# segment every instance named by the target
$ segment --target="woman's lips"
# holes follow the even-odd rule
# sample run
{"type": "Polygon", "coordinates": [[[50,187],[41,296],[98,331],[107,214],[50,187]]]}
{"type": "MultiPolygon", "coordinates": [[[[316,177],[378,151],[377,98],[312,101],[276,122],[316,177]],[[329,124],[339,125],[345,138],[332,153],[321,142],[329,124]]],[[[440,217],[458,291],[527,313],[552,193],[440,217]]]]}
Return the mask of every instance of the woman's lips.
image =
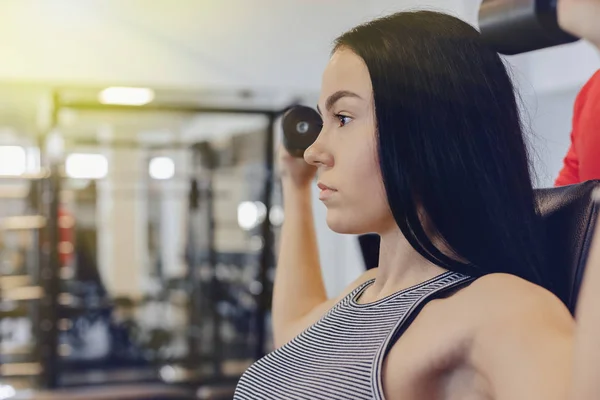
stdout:
{"type": "Polygon", "coordinates": [[[328,186],[327,185],[320,182],[317,185],[320,190],[319,196],[319,200],[323,201],[328,199],[337,192],[337,190],[328,186]]]}

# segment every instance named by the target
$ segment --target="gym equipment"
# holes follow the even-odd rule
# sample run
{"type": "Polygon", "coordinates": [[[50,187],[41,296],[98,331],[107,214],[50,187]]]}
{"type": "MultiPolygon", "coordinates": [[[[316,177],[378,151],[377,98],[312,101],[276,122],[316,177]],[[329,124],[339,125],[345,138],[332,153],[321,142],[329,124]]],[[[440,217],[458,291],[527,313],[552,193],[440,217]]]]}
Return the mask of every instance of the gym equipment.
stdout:
{"type": "MultiPolygon", "coordinates": [[[[593,189],[600,189],[600,180],[595,180],[573,185],[555,188],[537,189],[535,193],[543,220],[543,230],[546,234],[545,247],[547,258],[548,270],[553,272],[552,278],[555,285],[553,291],[567,306],[572,313],[574,313],[580,288],[582,281],[594,229],[600,210],[592,198],[593,189]]],[[[378,244],[380,238],[376,235],[365,235],[360,242],[367,265],[377,265],[378,254],[372,251],[378,244]]]]}
{"type": "Polygon", "coordinates": [[[47,186],[51,177],[46,173],[15,177],[1,177],[2,184],[8,183],[7,187],[17,182],[25,190],[20,190],[17,197],[8,190],[0,194],[2,212],[0,216],[0,301],[2,308],[0,312],[0,340],[2,340],[0,373],[3,383],[32,386],[41,378],[48,375],[48,370],[44,365],[46,347],[41,332],[47,333],[52,327],[45,311],[48,306],[48,295],[46,283],[49,274],[42,266],[41,259],[47,259],[51,252],[48,231],[52,222],[38,198],[39,188],[47,186]]]}
{"type": "MultiPolygon", "coordinates": [[[[125,299],[114,299],[104,290],[95,265],[95,251],[82,251],[82,240],[74,240],[77,259],[72,276],[63,276],[56,248],[60,240],[57,221],[61,190],[60,171],[62,159],[46,157],[50,172],[44,181],[37,199],[47,224],[43,231],[42,241],[45,247],[39,246],[43,279],[33,282],[44,288],[45,298],[38,302],[44,312],[35,314],[33,318],[49,330],[36,332],[41,341],[36,350],[41,367],[40,379],[32,387],[50,388],[96,384],[106,385],[114,381],[160,381],[159,371],[162,365],[173,365],[192,371],[181,382],[187,385],[234,385],[242,371],[236,363],[246,364],[265,354],[265,339],[270,335],[267,323],[271,281],[267,278],[274,265],[272,231],[267,219],[253,232],[262,239],[263,246],[242,259],[225,263],[229,272],[219,279],[214,275],[225,254],[218,253],[214,244],[215,234],[211,205],[220,196],[202,174],[194,175],[190,194],[191,220],[198,214],[199,221],[190,221],[190,228],[196,228],[188,250],[189,274],[166,283],[160,271],[154,279],[166,286],[160,292],[134,301],[135,317],[116,319],[127,306],[125,299]],[[110,331],[110,348],[108,357],[82,357],[88,349],[83,341],[100,328],[110,331]],[[188,314],[189,320],[167,326],[155,323],[152,310],[176,306],[179,314],[188,314]],[[241,295],[238,289],[250,286],[249,281],[240,279],[251,266],[253,277],[264,289],[260,293],[247,289],[241,295]],[[171,300],[175,291],[188,299],[180,305],[171,300]],[[206,280],[202,280],[202,272],[207,268],[211,274],[206,280]],[[58,300],[69,294],[69,304],[63,304],[58,300]],[[200,250],[206,250],[207,257],[203,258],[200,250]],[[70,353],[63,352],[68,346],[70,353]],[[248,331],[257,332],[249,336],[248,331]]],[[[268,215],[273,188],[274,122],[281,114],[280,106],[269,108],[247,108],[199,105],[196,98],[179,103],[159,98],[145,108],[98,104],[78,94],[77,89],[62,89],[52,94],[49,132],[62,127],[57,116],[63,109],[106,112],[115,111],[140,114],[156,113],[242,115],[264,115],[268,121],[261,144],[261,156],[253,160],[260,168],[256,196],[265,206],[268,215]]],[[[227,159],[230,164],[249,155],[230,148],[223,150],[217,146],[212,152],[217,161],[227,159]]],[[[184,140],[173,144],[174,148],[199,153],[202,149],[184,140]]],[[[116,145],[127,148],[141,146],[137,141],[119,140],[116,145]]],[[[84,140],[68,140],[69,145],[85,144],[84,140]]],[[[210,394],[202,398],[217,398],[214,393],[210,394]]],[[[244,151],[257,151],[245,146],[244,151]]],[[[162,316],[155,312],[158,323],[162,316]]],[[[86,250],[96,250],[93,245],[86,250]]]]}
{"type": "Polygon", "coordinates": [[[559,26],[557,16],[557,0],[484,0],[480,6],[479,15],[479,23],[482,39],[497,52],[506,55],[513,55],[555,46],[574,42],[580,39],[563,31],[559,26]]]}
{"type": "Polygon", "coordinates": [[[293,157],[303,157],[304,151],[317,139],[322,127],[322,118],[314,109],[306,106],[293,106],[285,112],[282,120],[283,130],[283,142],[284,146],[293,157]]]}
{"type": "Polygon", "coordinates": [[[543,220],[544,228],[547,233],[546,242],[547,259],[549,270],[556,274],[555,280],[561,285],[554,290],[555,294],[565,302],[571,312],[574,314],[595,226],[598,219],[599,209],[592,197],[594,190],[600,187],[600,179],[569,186],[536,190],[536,196],[543,220]]]}

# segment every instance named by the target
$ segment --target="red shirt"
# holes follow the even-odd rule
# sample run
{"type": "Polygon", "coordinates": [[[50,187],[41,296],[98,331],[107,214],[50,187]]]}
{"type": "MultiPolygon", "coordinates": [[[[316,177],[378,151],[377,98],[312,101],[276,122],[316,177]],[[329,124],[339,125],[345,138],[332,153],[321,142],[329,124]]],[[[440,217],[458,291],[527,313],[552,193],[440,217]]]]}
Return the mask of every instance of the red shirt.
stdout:
{"type": "Polygon", "coordinates": [[[560,186],[578,183],[594,179],[600,179],[600,69],[586,84],[579,93],[575,103],[570,148],[564,160],[564,165],[555,182],[555,186],[560,186]]]}

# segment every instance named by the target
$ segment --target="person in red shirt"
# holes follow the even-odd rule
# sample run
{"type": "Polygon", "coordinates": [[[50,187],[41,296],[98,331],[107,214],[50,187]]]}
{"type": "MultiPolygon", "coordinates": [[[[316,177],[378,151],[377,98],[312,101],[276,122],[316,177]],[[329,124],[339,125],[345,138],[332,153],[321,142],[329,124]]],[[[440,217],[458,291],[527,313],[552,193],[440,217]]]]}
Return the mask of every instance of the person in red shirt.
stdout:
{"type": "MultiPolygon", "coordinates": [[[[575,103],[570,147],[564,161],[564,165],[555,182],[555,186],[562,186],[581,182],[593,179],[600,179],[600,69],[592,77],[582,89],[578,95],[575,103]]],[[[600,0],[563,0],[558,2],[558,11],[559,23],[562,29],[584,39],[588,40],[600,50],[600,0]]]]}
{"type": "Polygon", "coordinates": [[[580,91],[575,102],[571,138],[571,145],[565,158],[563,166],[555,182],[555,186],[562,186],[600,178],[600,69],[593,76],[580,91]]]}

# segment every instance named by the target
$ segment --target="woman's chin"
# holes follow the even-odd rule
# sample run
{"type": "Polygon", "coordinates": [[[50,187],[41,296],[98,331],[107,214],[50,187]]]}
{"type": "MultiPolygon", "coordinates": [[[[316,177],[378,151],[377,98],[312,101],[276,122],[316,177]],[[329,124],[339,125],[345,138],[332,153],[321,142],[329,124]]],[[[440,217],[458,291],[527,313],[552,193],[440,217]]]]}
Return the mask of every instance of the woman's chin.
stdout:
{"type": "Polygon", "coordinates": [[[328,211],[326,222],[329,228],[334,232],[341,234],[348,234],[359,235],[368,232],[368,230],[364,229],[358,224],[350,218],[346,217],[342,218],[332,215],[328,211]]]}

